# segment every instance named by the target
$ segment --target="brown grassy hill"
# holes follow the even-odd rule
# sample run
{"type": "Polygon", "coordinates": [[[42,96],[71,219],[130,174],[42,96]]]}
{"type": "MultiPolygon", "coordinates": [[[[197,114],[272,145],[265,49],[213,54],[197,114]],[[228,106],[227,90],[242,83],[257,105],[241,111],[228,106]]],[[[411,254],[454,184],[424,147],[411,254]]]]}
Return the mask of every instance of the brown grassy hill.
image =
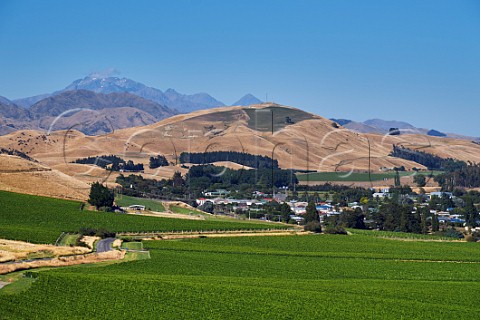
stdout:
{"type": "MultiPolygon", "coordinates": [[[[310,114],[298,109],[271,104],[263,104],[247,107],[225,107],[194,112],[175,116],[147,126],[118,130],[111,134],[95,137],[87,136],[77,131],[57,131],[47,136],[41,131],[19,131],[0,137],[0,146],[21,150],[47,165],[82,181],[89,181],[103,177],[106,173],[95,170],[85,175],[86,168],[69,165],[72,160],[89,156],[115,154],[125,159],[143,163],[148,169],[148,159],[151,155],[164,154],[170,162],[176,163],[181,152],[236,151],[264,155],[277,159],[281,167],[325,171],[366,171],[370,169],[374,172],[382,169],[403,166],[407,169],[424,167],[414,162],[388,156],[392,149],[392,144],[402,144],[407,147],[416,148],[442,156],[480,162],[480,145],[467,141],[418,135],[398,136],[384,136],[376,134],[360,134],[335,125],[332,121],[322,117],[310,114]]],[[[171,177],[174,171],[187,172],[178,165],[154,170],[146,169],[144,176],[155,178],[171,177]]],[[[113,183],[113,175],[106,180],[113,183]]]]}
{"type": "Polygon", "coordinates": [[[392,144],[401,145],[407,148],[421,151],[437,155],[444,158],[452,158],[465,161],[471,161],[476,163],[480,163],[480,145],[472,141],[461,139],[442,138],[423,135],[414,135],[386,136],[371,134],[367,134],[366,137],[368,137],[376,148],[385,147],[392,149],[392,144]]]}
{"type": "Polygon", "coordinates": [[[16,156],[5,155],[0,154],[0,190],[60,198],[80,200],[88,199],[89,185],[71,177],[57,170],[53,170],[44,165],[29,161],[16,156]]]}
{"type": "MultiPolygon", "coordinates": [[[[115,136],[128,142],[124,149],[129,153],[159,152],[168,156],[174,161],[176,155],[183,151],[197,152],[227,150],[265,155],[278,159],[280,167],[328,171],[368,170],[368,141],[366,137],[342,128],[335,128],[332,121],[297,109],[273,105],[263,104],[249,107],[233,107],[212,109],[173,117],[152,125],[140,128],[132,128],[118,131],[115,136]]],[[[371,150],[371,168],[377,170],[381,167],[391,167],[403,165],[407,168],[420,167],[418,164],[400,159],[387,157],[392,145],[385,145],[371,150]]]]}

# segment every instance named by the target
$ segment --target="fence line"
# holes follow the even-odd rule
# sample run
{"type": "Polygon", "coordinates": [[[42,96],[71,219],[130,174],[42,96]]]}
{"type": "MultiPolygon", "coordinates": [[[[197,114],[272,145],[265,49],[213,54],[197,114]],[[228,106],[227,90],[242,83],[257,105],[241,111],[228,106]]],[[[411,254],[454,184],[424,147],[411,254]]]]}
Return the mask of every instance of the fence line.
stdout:
{"type": "Polygon", "coordinates": [[[234,229],[218,230],[220,229],[212,230],[183,230],[161,231],[137,232],[117,232],[116,234],[120,236],[136,236],[159,235],[164,235],[191,234],[218,234],[241,233],[246,233],[269,232],[287,232],[298,231],[293,228],[280,229],[276,228],[272,229],[271,227],[267,229],[234,229]]]}
{"type": "Polygon", "coordinates": [[[55,243],[55,246],[59,246],[60,241],[61,241],[66,234],[67,233],[63,232],[61,234],[57,239],[55,243]]]}

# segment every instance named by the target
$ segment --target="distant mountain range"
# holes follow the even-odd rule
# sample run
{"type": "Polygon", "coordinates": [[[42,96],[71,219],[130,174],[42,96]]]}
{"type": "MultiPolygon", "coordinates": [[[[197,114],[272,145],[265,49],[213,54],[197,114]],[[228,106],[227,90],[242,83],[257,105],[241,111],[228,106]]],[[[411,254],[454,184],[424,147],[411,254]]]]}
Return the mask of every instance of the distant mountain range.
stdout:
{"type": "MultiPolygon", "coordinates": [[[[74,128],[90,135],[104,134],[110,130],[149,124],[179,113],[187,113],[195,110],[215,108],[226,105],[206,93],[183,94],[169,88],[164,92],[160,90],[126,78],[88,76],[84,78],[76,80],[63,89],[50,94],[43,94],[11,101],[4,97],[0,97],[0,134],[5,134],[20,129],[46,129],[50,127],[51,123],[57,116],[62,115],[62,119],[57,119],[54,128],[58,130],[71,128],[77,122],[74,128]]],[[[262,102],[251,94],[247,94],[234,104],[237,105],[248,105],[262,102]]]]}
{"type": "MultiPolygon", "coordinates": [[[[74,81],[63,89],[49,94],[44,94],[11,101],[4,97],[0,97],[0,135],[23,129],[50,129],[61,130],[73,128],[89,135],[105,134],[118,129],[150,124],[177,114],[224,106],[225,104],[206,93],[183,94],[171,89],[163,91],[126,78],[110,77],[97,77],[92,75],[74,81]]],[[[401,134],[420,134],[441,137],[455,138],[478,141],[480,139],[451,133],[445,133],[432,129],[418,128],[406,122],[373,119],[361,122],[345,119],[331,119],[346,128],[356,132],[387,134],[391,128],[398,128],[401,134]]],[[[246,94],[231,105],[236,106],[247,106],[263,102],[251,94],[246,94]]]]}
{"type": "Polygon", "coordinates": [[[3,118],[0,127],[0,134],[4,134],[21,129],[53,129],[58,130],[74,128],[87,134],[92,135],[104,134],[117,129],[149,124],[174,115],[179,112],[154,102],[126,92],[105,94],[84,90],[73,90],[63,92],[38,101],[28,109],[20,107],[5,98],[1,99],[0,106],[0,118],[3,118]]]}
{"type": "Polygon", "coordinates": [[[232,106],[247,106],[255,104],[259,104],[263,102],[251,94],[246,94],[246,95],[239,99],[239,100],[232,104],[232,106]]]}
{"type": "Polygon", "coordinates": [[[130,107],[144,111],[150,114],[159,120],[173,115],[179,112],[154,102],[132,94],[124,92],[118,92],[105,94],[86,90],[73,90],[71,91],[66,91],[42,100],[36,103],[28,109],[32,117],[36,119],[46,116],[57,116],[69,110],[85,109],[100,110],[109,108],[130,107]]]}
{"type": "MultiPolygon", "coordinates": [[[[51,96],[54,96],[67,91],[84,90],[92,91],[96,93],[110,94],[111,93],[129,93],[157,103],[172,109],[176,109],[181,113],[187,113],[192,111],[224,106],[225,104],[206,93],[186,94],[179,93],[173,89],[168,89],[164,92],[159,89],[147,86],[141,83],[127,78],[86,76],[85,78],[76,80],[63,89],[51,94],[44,94],[15,100],[12,102],[27,109],[28,108],[40,101],[51,96]]],[[[243,102],[253,101],[256,103],[262,102],[251,94],[247,94],[238,101],[243,102]]],[[[233,105],[240,105],[236,103],[233,105]]]]}
{"type": "Polygon", "coordinates": [[[419,134],[438,137],[444,137],[469,140],[480,140],[478,137],[472,137],[451,133],[445,133],[434,129],[418,128],[406,122],[393,120],[370,119],[363,122],[359,122],[347,119],[338,119],[332,118],[331,120],[350,130],[361,133],[370,133],[387,134],[392,127],[398,129],[401,134],[419,134]]]}

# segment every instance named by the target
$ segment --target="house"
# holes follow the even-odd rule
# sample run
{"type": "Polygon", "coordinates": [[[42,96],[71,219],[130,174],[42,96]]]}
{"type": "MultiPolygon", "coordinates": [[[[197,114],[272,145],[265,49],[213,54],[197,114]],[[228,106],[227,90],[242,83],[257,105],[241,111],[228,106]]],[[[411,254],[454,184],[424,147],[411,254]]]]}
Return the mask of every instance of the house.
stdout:
{"type": "Polygon", "coordinates": [[[208,201],[210,201],[209,199],[203,198],[200,198],[196,199],[196,202],[198,206],[202,206],[203,205],[208,201]]]}
{"type": "Polygon", "coordinates": [[[145,206],[141,205],[131,205],[127,207],[129,208],[128,209],[132,210],[136,210],[139,211],[137,210],[143,211],[145,210],[145,206]]]}
{"type": "Polygon", "coordinates": [[[305,218],[295,215],[290,215],[290,219],[295,221],[297,224],[301,223],[304,219],[305,218]]]}
{"type": "Polygon", "coordinates": [[[322,213],[326,213],[332,211],[333,206],[328,204],[321,204],[316,206],[316,210],[322,213]]]}
{"type": "Polygon", "coordinates": [[[285,202],[287,198],[287,194],[279,193],[277,195],[276,193],[273,197],[274,200],[280,203],[283,202],[285,202]]]}
{"type": "Polygon", "coordinates": [[[454,195],[450,192],[431,192],[429,195],[429,199],[430,199],[434,196],[438,196],[436,197],[442,198],[443,195],[446,195],[450,198],[454,197],[452,196],[454,195]]]}
{"type": "Polygon", "coordinates": [[[228,196],[230,193],[231,192],[223,189],[216,189],[218,190],[207,192],[203,192],[203,194],[207,197],[217,197],[228,196]]]}
{"type": "Polygon", "coordinates": [[[390,187],[379,187],[378,190],[380,193],[389,193],[390,191],[390,187]]]}
{"type": "Polygon", "coordinates": [[[375,200],[378,196],[379,199],[384,199],[382,198],[388,197],[388,193],[384,192],[375,192],[377,193],[373,193],[373,197],[375,200]]]}

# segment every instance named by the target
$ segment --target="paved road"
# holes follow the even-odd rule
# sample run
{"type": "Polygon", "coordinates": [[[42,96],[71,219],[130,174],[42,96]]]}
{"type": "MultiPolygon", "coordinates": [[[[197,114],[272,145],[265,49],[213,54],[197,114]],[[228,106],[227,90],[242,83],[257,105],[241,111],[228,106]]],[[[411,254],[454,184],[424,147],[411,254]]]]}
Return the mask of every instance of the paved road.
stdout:
{"type": "Polygon", "coordinates": [[[106,238],[98,241],[96,248],[96,251],[99,252],[105,252],[113,250],[112,245],[113,241],[114,243],[115,238],[106,238]]]}

